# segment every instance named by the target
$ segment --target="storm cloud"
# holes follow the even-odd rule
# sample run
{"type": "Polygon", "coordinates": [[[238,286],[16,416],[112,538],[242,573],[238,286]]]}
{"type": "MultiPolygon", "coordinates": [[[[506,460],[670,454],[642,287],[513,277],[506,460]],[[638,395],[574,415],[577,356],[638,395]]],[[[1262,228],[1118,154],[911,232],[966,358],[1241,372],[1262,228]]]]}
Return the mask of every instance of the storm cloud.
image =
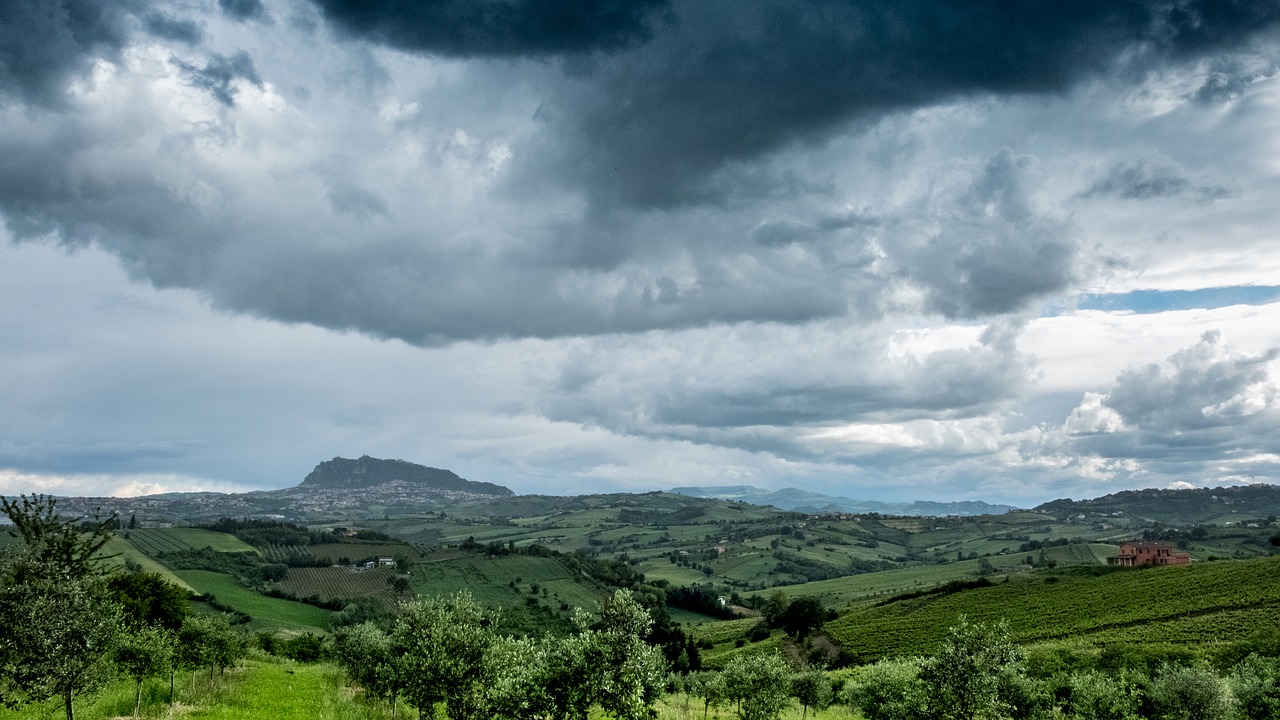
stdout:
{"type": "Polygon", "coordinates": [[[113,59],[130,38],[129,16],[148,5],[147,0],[13,0],[0,6],[0,100],[6,95],[15,95],[22,101],[45,105],[58,104],[69,80],[85,71],[94,58],[113,59]]]}
{"type": "Polygon", "coordinates": [[[0,7],[0,239],[0,290],[0,401],[14,412],[0,427],[0,472],[213,477],[246,485],[289,474],[250,456],[271,454],[252,417],[294,448],[289,464],[350,452],[406,457],[544,491],[557,478],[645,487],[673,474],[801,482],[920,488],[921,496],[1037,497],[1053,488],[1187,479],[1178,469],[1227,478],[1265,470],[1274,445],[1275,302],[1237,306],[1240,288],[1280,286],[1278,140],[1280,9],[1275,3],[1197,0],[894,2],[887,0],[398,1],[294,0],[15,0],[0,7]],[[1089,304],[1095,297],[1143,299],[1126,305],[1089,304]]]}

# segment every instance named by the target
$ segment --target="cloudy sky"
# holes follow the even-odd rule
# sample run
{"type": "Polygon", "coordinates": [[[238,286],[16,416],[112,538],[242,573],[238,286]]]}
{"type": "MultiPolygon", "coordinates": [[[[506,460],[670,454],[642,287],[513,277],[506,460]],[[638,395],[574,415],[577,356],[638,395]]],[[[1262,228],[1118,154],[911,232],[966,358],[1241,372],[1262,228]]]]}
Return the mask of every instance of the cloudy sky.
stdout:
{"type": "Polygon", "coordinates": [[[364,455],[407,459],[526,492],[570,493],[723,484],[796,487],[866,499],[980,499],[1023,504],[1137,488],[1280,481],[1280,6],[1275,0],[963,0],[5,0],[0,18],[0,493],[116,494],[290,487],[323,459],[364,455]]]}

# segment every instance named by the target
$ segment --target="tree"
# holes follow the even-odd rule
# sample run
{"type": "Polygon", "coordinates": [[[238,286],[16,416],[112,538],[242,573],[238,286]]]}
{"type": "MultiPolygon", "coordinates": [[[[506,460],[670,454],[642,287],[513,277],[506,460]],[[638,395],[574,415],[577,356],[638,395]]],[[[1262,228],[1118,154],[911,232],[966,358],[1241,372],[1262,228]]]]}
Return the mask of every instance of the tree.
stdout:
{"type": "Polygon", "coordinates": [[[736,655],[725,667],[724,674],[727,698],[737,703],[737,714],[740,720],[775,720],[789,703],[791,669],[783,659],[775,654],[736,655]]]}
{"type": "Polygon", "coordinates": [[[95,690],[109,679],[111,653],[120,633],[120,610],[110,599],[101,580],[93,577],[72,575],[49,553],[37,548],[28,547],[16,552],[7,552],[0,562],[0,625],[6,629],[0,636],[0,700],[8,707],[57,696],[62,698],[67,719],[74,720],[74,698],[76,694],[95,690]]]}
{"type": "Polygon", "coordinates": [[[588,711],[599,693],[600,677],[594,632],[588,629],[590,616],[579,608],[574,617],[579,633],[562,638],[545,638],[542,643],[541,665],[538,670],[536,686],[539,690],[546,717],[556,720],[585,720],[588,711]]]}
{"type": "Polygon", "coordinates": [[[1227,720],[1232,714],[1230,695],[1223,680],[1209,670],[1196,667],[1165,666],[1154,677],[1148,691],[1153,705],[1160,716],[1172,720],[1227,720]]]}
{"type": "Polygon", "coordinates": [[[194,669],[207,665],[211,681],[215,669],[224,670],[235,663],[245,653],[245,645],[225,616],[190,615],[178,631],[178,651],[176,655],[176,666],[193,670],[193,688],[194,684],[194,669]]]}
{"type": "Polygon", "coordinates": [[[725,701],[726,697],[725,679],[722,673],[714,671],[702,671],[689,674],[686,678],[686,689],[689,694],[702,698],[704,702],[704,720],[712,707],[717,707],[725,701]]]}
{"type": "Polygon", "coordinates": [[[353,679],[362,686],[368,696],[389,701],[392,706],[392,719],[396,718],[398,701],[405,683],[405,669],[404,656],[393,648],[391,637],[372,623],[367,622],[341,630],[335,637],[334,652],[339,663],[353,679]]]}
{"type": "Polygon", "coordinates": [[[928,690],[930,716],[944,720],[977,720],[997,717],[1002,706],[999,691],[1001,672],[1021,661],[1021,651],[1009,640],[1007,631],[1003,625],[993,627],[971,623],[962,617],[958,625],[951,628],[942,650],[924,665],[920,676],[928,690]]]}
{"type": "Polygon", "coordinates": [[[74,717],[74,694],[99,688],[108,675],[111,651],[120,631],[120,609],[111,599],[101,579],[103,570],[95,556],[110,538],[114,517],[106,521],[95,520],[84,533],[77,522],[59,517],[54,499],[46,495],[22,496],[16,502],[0,495],[0,507],[15,527],[11,534],[22,539],[22,548],[6,552],[0,570],[0,623],[9,630],[0,642],[0,692],[6,705],[61,695],[68,720],[74,717]]]}
{"type": "Polygon", "coordinates": [[[781,612],[777,620],[778,624],[787,634],[801,640],[822,626],[827,621],[827,612],[819,599],[807,596],[797,598],[788,603],[781,612]]]}
{"type": "Polygon", "coordinates": [[[74,520],[63,520],[56,510],[56,499],[39,493],[30,497],[23,494],[17,502],[0,495],[0,507],[16,528],[10,534],[21,539],[34,554],[36,559],[58,569],[65,574],[76,577],[103,575],[104,571],[95,555],[111,539],[115,516],[102,521],[97,514],[86,532],[82,532],[81,524],[74,520]]]}
{"type": "Polygon", "coordinates": [[[1251,720],[1271,720],[1280,719],[1280,660],[1273,658],[1264,658],[1255,654],[1251,654],[1233,668],[1229,676],[1229,684],[1238,705],[1240,715],[1251,720]]]}
{"type": "Polygon", "coordinates": [[[117,667],[136,682],[134,718],[139,716],[142,683],[148,678],[160,676],[169,672],[172,667],[174,652],[174,638],[170,632],[154,626],[141,626],[123,634],[120,642],[115,649],[114,658],[117,667]]]}
{"type": "Polygon", "coordinates": [[[861,711],[868,720],[926,720],[926,694],[924,685],[920,678],[923,661],[917,658],[905,659],[885,659],[865,668],[848,690],[848,702],[861,711]]]}
{"type": "Polygon", "coordinates": [[[811,707],[818,711],[823,709],[829,705],[833,697],[831,682],[827,677],[826,672],[820,669],[814,669],[795,674],[791,681],[791,695],[802,704],[802,720],[807,717],[807,710],[811,707]]]}
{"type": "Polygon", "coordinates": [[[1065,709],[1071,717],[1083,720],[1138,720],[1138,698],[1136,692],[1121,680],[1098,672],[1085,672],[1071,675],[1068,680],[1068,686],[1070,693],[1065,709]]]}
{"type": "Polygon", "coordinates": [[[129,573],[112,576],[107,581],[107,587],[114,599],[122,607],[126,624],[132,627],[153,626],[175,631],[181,628],[188,613],[187,600],[188,592],[166,580],[158,573],[129,573]]]}
{"type": "Polygon", "coordinates": [[[597,657],[599,695],[597,700],[604,710],[620,720],[642,720],[656,716],[653,706],[665,683],[667,668],[662,652],[644,641],[653,623],[648,611],[640,605],[629,590],[620,589],[603,602],[600,611],[602,628],[594,635],[593,655],[597,657]]]}
{"type": "Polygon", "coordinates": [[[473,601],[468,593],[462,592],[448,599],[427,599],[408,604],[393,633],[393,641],[405,654],[405,698],[426,715],[437,702],[444,702],[447,716],[453,720],[471,720],[484,716],[484,701],[486,685],[485,654],[495,640],[491,618],[473,601]]]}

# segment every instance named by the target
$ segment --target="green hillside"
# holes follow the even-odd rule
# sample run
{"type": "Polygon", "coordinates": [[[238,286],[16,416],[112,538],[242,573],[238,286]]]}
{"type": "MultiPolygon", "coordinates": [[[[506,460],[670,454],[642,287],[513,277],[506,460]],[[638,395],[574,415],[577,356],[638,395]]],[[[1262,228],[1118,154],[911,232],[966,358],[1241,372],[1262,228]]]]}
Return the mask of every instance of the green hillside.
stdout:
{"type": "Polygon", "coordinates": [[[127,539],[118,535],[111,538],[101,550],[101,555],[114,565],[123,566],[133,564],[145,572],[155,573],[160,575],[170,582],[192,592],[196,591],[167,567],[141,551],[127,539]]]}
{"type": "Polygon", "coordinates": [[[331,612],[307,604],[265,596],[244,587],[229,575],[201,570],[179,570],[174,573],[199,594],[216,596],[218,601],[252,617],[249,627],[255,630],[297,632],[311,632],[328,629],[331,612]]]}
{"type": "Polygon", "coordinates": [[[1097,642],[1146,642],[1169,638],[1191,641],[1242,639],[1244,631],[1280,624],[1280,556],[1265,559],[1200,563],[1182,567],[1092,570],[1085,568],[1015,577],[991,586],[948,594],[941,593],[854,608],[826,627],[850,659],[865,661],[884,656],[930,653],[936,650],[946,628],[963,615],[980,622],[1007,622],[1012,638],[1025,643],[1072,637],[1097,642]]]}

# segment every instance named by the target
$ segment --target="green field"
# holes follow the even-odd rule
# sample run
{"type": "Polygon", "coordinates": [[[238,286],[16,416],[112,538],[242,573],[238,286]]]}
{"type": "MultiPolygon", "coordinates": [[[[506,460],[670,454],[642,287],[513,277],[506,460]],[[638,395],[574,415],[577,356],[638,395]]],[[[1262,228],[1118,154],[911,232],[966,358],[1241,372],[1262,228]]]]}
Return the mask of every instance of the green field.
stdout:
{"type": "Polygon", "coordinates": [[[215,595],[219,601],[251,616],[250,629],[267,631],[306,632],[327,629],[332,612],[302,603],[265,596],[245,588],[229,575],[199,570],[179,570],[174,573],[199,593],[215,595]]]}
{"type": "Polygon", "coordinates": [[[133,545],[143,552],[153,556],[160,553],[203,548],[208,547],[220,552],[257,552],[257,550],[233,535],[199,528],[171,528],[167,529],[137,529],[120,531],[133,545]]]}

